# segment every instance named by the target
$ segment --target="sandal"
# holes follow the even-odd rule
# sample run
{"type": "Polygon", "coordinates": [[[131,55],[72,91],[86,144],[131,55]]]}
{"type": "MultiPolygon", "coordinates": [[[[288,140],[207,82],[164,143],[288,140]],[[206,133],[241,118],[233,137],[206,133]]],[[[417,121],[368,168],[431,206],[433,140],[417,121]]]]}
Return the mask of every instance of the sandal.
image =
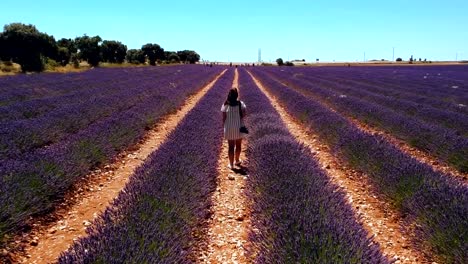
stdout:
{"type": "Polygon", "coordinates": [[[238,160],[240,161],[236,162],[235,163],[236,166],[240,166],[242,164],[243,160],[238,160]]]}
{"type": "Polygon", "coordinates": [[[232,170],[233,169],[233,165],[232,167],[229,163],[227,166],[228,169],[232,170]]]}

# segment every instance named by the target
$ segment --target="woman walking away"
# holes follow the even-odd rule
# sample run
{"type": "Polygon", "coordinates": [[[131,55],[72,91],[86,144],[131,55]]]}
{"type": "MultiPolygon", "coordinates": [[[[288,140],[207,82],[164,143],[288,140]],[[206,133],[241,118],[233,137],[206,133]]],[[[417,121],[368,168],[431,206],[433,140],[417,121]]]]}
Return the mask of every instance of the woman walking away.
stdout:
{"type": "Polygon", "coordinates": [[[246,114],[246,107],[243,102],[238,100],[238,92],[237,88],[231,88],[228,95],[227,99],[223,105],[221,109],[223,118],[224,130],[224,136],[228,141],[228,149],[229,163],[228,168],[232,169],[235,165],[240,166],[242,161],[239,159],[241,151],[242,138],[243,134],[239,131],[242,124],[242,120],[246,114]],[[235,164],[234,161],[234,153],[235,155],[235,164]]]}

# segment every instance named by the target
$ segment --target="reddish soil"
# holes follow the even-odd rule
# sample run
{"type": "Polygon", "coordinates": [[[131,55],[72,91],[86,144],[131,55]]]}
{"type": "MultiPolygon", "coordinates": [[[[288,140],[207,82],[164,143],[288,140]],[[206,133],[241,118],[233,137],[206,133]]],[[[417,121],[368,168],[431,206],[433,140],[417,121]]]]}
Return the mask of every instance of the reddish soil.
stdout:
{"type": "MultiPolygon", "coordinates": [[[[246,177],[245,168],[241,167],[237,167],[234,171],[227,168],[228,162],[228,147],[227,142],[224,142],[218,162],[219,165],[218,170],[217,187],[215,191],[212,195],[212,214],[206,225],[204,232],[207,237],[197,242],[195,256],[195,261],[199,263],[250,263],[245,254],[245,249],[247,246],[248,232],[250,225],[250,216],[248,203],[244,194],[245,182],[246,177]]],[[[236,69],[233,87],[238,87],[238,73],[236,69]]],[[[245,159],[244,152],[241,153],[241,160],[245,159]]],[[[244,140],[242,148],[246,149],[246,143],[244,140]]]]}
{"type": "Polygon", "coordinates": [[[258,80],[254,78],[255,84],[264,92],[280,115],[295,138],[310,148],[312,154],[318,161],[320,165],[334,183],[346,193],[348,200],[354,211],[356,218],[361,221],[364,227],[379,245],[383,254],[396,263],[423,263],[427,262],[423,255],[409,243],[410,236],[404,232],[402,217],[392,209],[391,205],[385,202],[383,198],[378,193],[374,192],[369,181],[369,177],[363,173],[352,169],[346,166],[345,163],[333,155],[327,145],[320,142],[317,135],[308,131],[293,117],[286,112],[284,108],[275,97],[271,95],[263,85],[258,80]]]}
{"type": "Polygon", "coordinates": [[[163,143],[166,138],[186,115],[224,73],[224,71],[208,84],[202,88],[195,94],[189,97],[181,108],[173,114],[169,114],[154,127],[137,146],[121,153],[116,161],[111,164],[106,165],[83,178],[66,197],[61,205],[51,214],[34,221],[33,228],[30,232],[16,236],[13,247],[17,250],[10,252],[10,258],[13,262],[28,263],[54,263],[61,253],[69,248],[76,239],[86,235],[85,230],[92,222],[113,200],[123,188],[133,174],[135,169],[144,163],[145,159],[163,143]]]}

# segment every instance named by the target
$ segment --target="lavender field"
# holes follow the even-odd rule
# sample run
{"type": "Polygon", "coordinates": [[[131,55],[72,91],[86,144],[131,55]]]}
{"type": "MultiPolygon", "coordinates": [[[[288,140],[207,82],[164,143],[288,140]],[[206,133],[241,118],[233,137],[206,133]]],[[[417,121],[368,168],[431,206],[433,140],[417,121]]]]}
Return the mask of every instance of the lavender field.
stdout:
{"type": "MultiPolygon", "coordinates": [[[[335,72],[334,78],[342,78],[362,73],[371,70],[364,68],[348,70],[347,75],[343,75],[343,69],[301,69],[285,70],[277,68],[268,71],[255,69],[254,73],[285,106],[288,112],[299,120],[311,131],[317,134],[331,147],[332,151],[350,166],[367,173],[378,191],[384,195],[402,214],[407,215],[408,222],[416,222],[420,243],[445,259],[445,261],[457,263],[467,259],[467,248],[468,224],[466,216],[468,215],[468,192],[466,182],[435,171],[428,165],[417,161],[386,141],[381,137],[360,130],[344,117],[344,113],[364,113],[363,118],[373,115],[380,120],[383,127],[388,124],[383,122],[395,116],[382,105],[365,113],[366,107],[374,103],[360,104],[362,99],[341,94],[331,94],[321,95],[322,91],[327,92],[332,89],[329,85],[326,90],[312,82],[302,83],[299,76],[319,77],[324,76],[323,72],[331,73],[335,72]],[[338,109],[342,105],[358,106],[342,112],[332,111],[316,98],[332,101],[332,105],[338,109]],[[286,82],[295,83],[294,87],[285,86],[286,82]],[[300,93],[303,89],[312,93],[300,93]]],[[[411,132],[415,138],[420,138],[423,144],[446,150],[445,155],[456,157],[454,166],[464,172],[468,161],[468,138],[450,130],[444,133],[438,131],[440,124],[427,124],[421,121],[416,121],[410,126],[411,117],[400,114],[394,124],[399,124],[402,129],[412,128],[411,132]],[[418,127],[419,123],[435,129],[431,130],[418,127]],[[436,137],[440,141],[431,141],[436,137]],[[425,139],[426,134],[432,136],[425,139]]],[[[453,104],[462,107],[466,93],[458,91],[447,97],[453,98],[453,104]]],[[[456,71],[452,77],[458,85],[458,89],[462,89],[463,77],[468,80],[466,72],[456,71]]],[[[400,69],[407,74],[416,74],[424,68],[405,69],[400,69]]],[[[437,152],[431,152],[427,149],[429,154],[436,156],[437,152]]],[[[426,77],[423,81],[415,82],[421,86],[426,77]]],[[[391,69],[388,73],[393,74],[395,70],[391,69]]],[[[436,68],[435,71],[443,71],[436,68]]],[[[443,74],[453,73],[449,71],[443,74]]]]}
{"type": "Polygon", "coordinates": [[[112,203],[86,231],[88,236],[78,240],[57,259],[61,263],[191,263],[196,237],[212,207],[210,196],[217,188],[218,164],[223,142],[220,108],[237,75],[241,101],[247,104],[248,114],[245,122],[251,131],[247,138],[247,177],[244,195],[251,205],[247,255],[253,263],[390,263],[394,261],[364,226],[345,190],[334,184],[311,148],[293,136],[288,125],[282,121],[278,111],[280,106],[309,133],[317,136],[316,140],[326,145],[341,165],[365,173],[372,188],[394,213],[402,217],[401,229],[410,235],[409,247],[422,252],[427,259],[444,263],[466,263],[468,259],[468,109],[468,66],[364,67],[245,67],[181,65],[166,67],[95,69],[80,73],[21,75],[0,78],[0,247],[4,239],[31,224],[31,217],[47,214],[77,182],[93,170],[112,162],[120,152],[135,145],[166,116],[180,108],[188,98],[219,76],[216,82],[185,116],[161,146],[146,159],[112,203]],[[430,163],[420,161],[380,135],[363,130],[357,123],[370,126],[402,141],[454,171],[459,177],[440,171],[430,163]],[[259,82],[280,104],[274,106],[254,81],[259,82]]]}
{"type": "Polygon", "coordinates": [[[209,69],[187,66],[183,67],[121,69],[98,69],[82,73],[61,75],[63,74],[24,75],[0,79],[1,100],[0,153],[0,173],[2,180],[0,187],[0,234],[20,228],[29,217],[49,210],[56,200],[61,198],[69,187],[84,176],[91,170],[113,159],[119,151],[136,143],[145,135],[145,131],[153,126],[163,116],[176,110],[184,101],[186,97],[200,89],[220,73],[221,69],[209,69]]]}

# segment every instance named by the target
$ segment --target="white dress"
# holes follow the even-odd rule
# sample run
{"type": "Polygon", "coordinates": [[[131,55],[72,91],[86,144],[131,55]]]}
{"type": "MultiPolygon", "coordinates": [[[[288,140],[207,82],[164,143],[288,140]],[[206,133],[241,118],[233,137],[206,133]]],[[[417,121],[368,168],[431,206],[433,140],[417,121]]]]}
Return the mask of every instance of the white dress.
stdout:
{"type": "MultiPolygon", "coordinates": [[[[242,122],[239,111],[239,105],[233,106],[223,104],[221,108],[221,111],[226,113],[226,119],[224,125],[224,135],[225,139],[229,140],[233,140],[240,139],[244,136],[240,133],[240,129],[242,122]]],[[[241,106],[241,107],[244,111],[246,109],[246,105],[241,101],[240,100],[241,106]]]]}

